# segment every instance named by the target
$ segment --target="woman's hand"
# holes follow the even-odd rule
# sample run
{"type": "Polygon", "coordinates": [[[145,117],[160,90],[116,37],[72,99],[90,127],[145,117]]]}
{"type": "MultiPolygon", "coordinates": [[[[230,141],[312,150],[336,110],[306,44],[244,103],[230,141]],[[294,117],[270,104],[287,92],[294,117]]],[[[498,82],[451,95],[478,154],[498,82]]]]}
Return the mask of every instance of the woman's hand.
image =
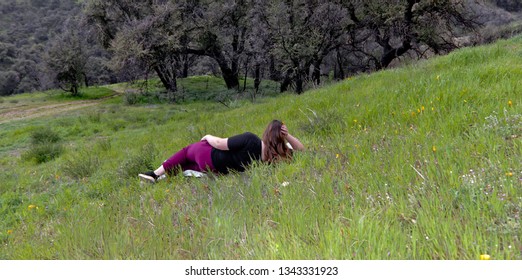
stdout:
{"type": "Polygon", "coordinates": [[[292,147],[295,150],[303,151],[305,149],[303,144],[295,137],[288,133],[288,129],[284,123],[281,127],[281,133],[286,140],[292,147]]]}
{"type": "Polygon", "coordinates": [[[286,126],[286,125],[283,124],[281,127],[281,133],[285,139],[286,139],[289,133],[288,134],[288,130],[286,126]]]}

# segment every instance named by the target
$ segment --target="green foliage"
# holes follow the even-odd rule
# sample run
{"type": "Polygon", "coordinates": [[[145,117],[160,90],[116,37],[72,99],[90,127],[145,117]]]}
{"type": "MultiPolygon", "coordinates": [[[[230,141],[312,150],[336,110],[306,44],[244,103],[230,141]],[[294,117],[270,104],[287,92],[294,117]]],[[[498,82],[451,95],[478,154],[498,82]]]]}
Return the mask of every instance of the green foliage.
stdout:
{"type": "Polygon", "coordinates": [[[152,170],[157,168],[154,161],[156,159],[158,151],[154,144],[150,143],[145,145],[139,150],[137,154],[129,155],[123,162],[119,168],[119,174],[122,179],[126,179],[136,177],[140,173],[147,171],[152,170]]]}
{"type": "Polygon", "coordinates": [[[98,140],[96,144],[96,148],[97,148],[103,152],[108,152],[112,147],[111,140],[108,138],[104,139],[102,139],[98,140]]]}
{"type": "Polygon", "coordinates": [[[63,152],[63,146],[59,143],[50,143],[52,144],[41,145],[43,144],[35,145],[31,146],[28,151],[25,152],[22,157],[26,160],[33,160],[37,163],[43,163],[54,159],[60,156],[63,152]]]}
{"type": "Polygon", "coordinates": [[[53,72],[55,81],[61,89],[71,93],[72,96],[76,96],[80,94],[79,89],[85,81],[87,74],[87,63],[89,58],[89,54],[85,48],[87,42],[85,37],[87,33],[81,33],[82,29],[78,24],[70,26],[53,40],[50,48],[45,56],[47,65],[53,72]]]}
{"type": "Polygon", "coordinates": [[[318,113],[308,108],[307,111],[301,111],[308,121],[308,123],[302,125],[302,130],[311,135],[318,137],[330,138],[332,134],[336,134],[336,131],[341,131],[347,127],[346,121],[343,118],[343,116],[337,113],[324,111],[324,112],[318,113]]]}
{"type": "Polygon", "coordinates": [[[65,160],[62,169],[65,175],[69,176],[75,179],[80,179],[88,177],[94,173],[100,165],[100,161],[99,156],[88,151],[82,151],[75,153],[65,160]]]}
{"type": "Polygon", "coordinates": [[[140,98],[140,94],[136,92],[130,91],[126,91],[123,97],[124,104],[127,105],[133,105],[138,104],[140,98]]]}
{"type": "MultiPolygon", "coordinates": [[[[241,87],[240,91],[227,89],[222,78],[214,76],[203,75],[205,76],[193,76],[182,79],[178,79],[179,90],[176,94],[177,103],[188,103],[196,101],[214,101],[229,107],[234,105],[240,100],[244,100],[249,99],[255,101],[256,97],[278,96],[279,92],[279,86],[277,82],[267,80],[262,82],[257,93],[254,92],[254,83],[253,79],[248,78],[245,86],[244,80],[240,80],[241,87]]],[[[125,85],[127,89],[124,89],[123,102],[126,105],[151,104],[169,103],[173,100],[162,91],[162,86],[158,79],[151,79],[146,81],[132,83],[125,85]]]]}
{"type": "Polygon", "coordinates": [[[43,128],[33,132],[31,136],[31,145],[29,149],[24,153],[22,157],[26,160],[32,160],[39,164],[52,160],[58,157],[62,154],[64,150],[63,146],[61,142],[61,137],[54,131],[48,128],[43,128]]]}
{"type": "Polygon", "coordinates": [[[88,88],[83,88],[77,95],[73,96],[72,95],[59,90],[51,90],[46,92],[50,97],[52,99],[58,101],[83,100],[95,100],[102,99],[110,97],[116,92],[109,88],[102,86],[93,86],[88,88]]]}
{"type": "Polygon", "coordinates": [[[49,128],[45,127],[37,130],[32,133],[31,138],[31,143],[34,145],[42,145],[51,144],[59,142],[61,138],[58,133],[49,128]]]}

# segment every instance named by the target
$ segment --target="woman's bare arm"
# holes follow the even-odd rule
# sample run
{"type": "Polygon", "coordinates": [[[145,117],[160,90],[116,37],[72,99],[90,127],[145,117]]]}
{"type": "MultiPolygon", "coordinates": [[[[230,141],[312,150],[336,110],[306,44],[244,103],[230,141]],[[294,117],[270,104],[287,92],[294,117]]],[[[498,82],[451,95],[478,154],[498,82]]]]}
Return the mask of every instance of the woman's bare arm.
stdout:
{"type": "Polygon", "coordinates": [[[304,145],[300,142],[300,140],[288,133],[288,130],[285,124],[280,128],[284,136],[285,134],[286,139],[290,144],[294,150],[302,151],[305,149],[304,145]]]}
{"type": "Polygon", "coordinates": [[[223,150],[225,151],[229,150],[228,145],[228,138],[222,138],[211,135],[206,135],[200,140],[202,141],[206,141],[213,147],[219,150],[223,150]]]}

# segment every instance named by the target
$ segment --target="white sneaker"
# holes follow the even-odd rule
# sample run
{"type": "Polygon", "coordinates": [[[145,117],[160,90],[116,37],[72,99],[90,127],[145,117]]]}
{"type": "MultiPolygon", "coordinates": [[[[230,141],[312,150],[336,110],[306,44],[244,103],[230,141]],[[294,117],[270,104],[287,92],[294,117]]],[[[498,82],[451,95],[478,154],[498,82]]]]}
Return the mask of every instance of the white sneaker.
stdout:
{"type": "Polygon", "coordinates": [[[143,181],[150,183],[156,183],[158,176],[153,173],[155,172],[150,171],[148,172],[138,174],[139,178],[143,181]]]}
{"type": "Polygon", "coordinates": [[[200,178],[204,176],[206,176],[206,174],[204,173],[192,170],[186,170],[182,172],[185,177],[193,177],[200,178]]]}

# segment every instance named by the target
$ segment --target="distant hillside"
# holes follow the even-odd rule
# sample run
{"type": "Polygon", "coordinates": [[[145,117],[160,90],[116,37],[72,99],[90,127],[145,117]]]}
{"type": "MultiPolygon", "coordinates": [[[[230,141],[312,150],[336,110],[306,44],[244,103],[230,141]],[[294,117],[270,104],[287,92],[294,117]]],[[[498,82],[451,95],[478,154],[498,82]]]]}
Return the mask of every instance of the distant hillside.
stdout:
{"type": "Polygon", "coordinates": [[[80,14],[81,10],[75,0],[45,0],[23,1],[8,0],[0,2],[0,46],[0,95],[5,95],[30,91],[51,86],[50,81],[43,75],[42,60],[42,55],[49,40],[54,37],[68,17],[80,14]]]}
{"type": "MultiPolygon", "coordinates": [[[[69,0],[8,0],[0,2],[0,95],[7,95],[55,87],[45,67],[44,56],[49,43],[62,31],[66,23],[70,20],[76,20],[82,13],[81,1],[69,0]]],[[[90,42],[87,48],[95,50],[97,47],[95,42],[90,42]]],[[[98,53],[93,56],[102,57],[104,53],[98,53]]]]}

